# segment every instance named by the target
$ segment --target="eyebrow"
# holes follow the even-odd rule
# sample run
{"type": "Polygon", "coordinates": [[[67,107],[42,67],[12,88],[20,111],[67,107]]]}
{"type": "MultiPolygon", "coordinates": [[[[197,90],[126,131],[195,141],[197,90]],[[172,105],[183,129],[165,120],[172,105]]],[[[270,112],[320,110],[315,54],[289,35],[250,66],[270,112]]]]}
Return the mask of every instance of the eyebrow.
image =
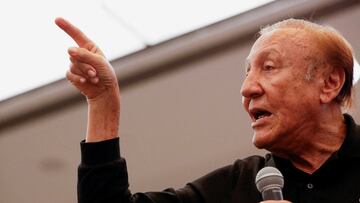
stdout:
{"type": "MultiPolygon", "coordinates": [[[[272,47],[273,48],[269,48],[261,51],[257,56],[263,57],[266,53],[267,56],[274,52],[280,55],[282,54],[279,51],[272,47]]],[[[251,65],[249,56],[247,56],[245,60],[245,72],[247,72],[251,69],[251,65]]]]}

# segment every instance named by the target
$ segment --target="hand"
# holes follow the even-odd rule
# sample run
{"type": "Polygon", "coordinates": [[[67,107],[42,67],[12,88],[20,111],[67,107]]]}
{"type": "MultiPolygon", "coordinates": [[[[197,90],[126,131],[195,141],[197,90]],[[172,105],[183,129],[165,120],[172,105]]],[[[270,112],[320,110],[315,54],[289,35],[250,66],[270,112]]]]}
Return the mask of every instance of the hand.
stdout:
{"type": "Polygon", "coordinates": [[[67,72],[66,76],[69,82],[71,82],[81,93],[85,95],[89,102],[100,99],[107,96],[101,96],[107,94],[113,94],[119,91],[116,76],[110,64],[106,59],[102,51],[98,48],[96,44],[89,39],[82,31],[67,21],[61,18],[56,18],[55,23],[73,39],[80,47],[73,47],[68,49],[71,63],[70,68],[67,72]]]}
{"type": "Polygon", "coordinates": [[[119,121],[120,113],[120,97],[119,88],[116,76],[113,69],[110,64],[106,59],[102,51],[79,29],[67,21],[61,18],[56,18],[55,23],[71,37],[80,47],[73,47],[68,49],[71,63],[70,70],[67,71],[66,77],[80,92],[86,96],[88,103],[88,120],[86,142],[97,142],[113,138],[118,136],[119,121]]]}

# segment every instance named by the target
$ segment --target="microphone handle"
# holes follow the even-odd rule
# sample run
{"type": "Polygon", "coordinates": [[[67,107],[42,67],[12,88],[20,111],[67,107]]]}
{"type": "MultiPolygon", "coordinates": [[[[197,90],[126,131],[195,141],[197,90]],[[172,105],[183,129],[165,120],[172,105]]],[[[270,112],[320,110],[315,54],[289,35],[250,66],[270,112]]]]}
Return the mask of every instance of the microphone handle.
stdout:
{"type": "Polygon", "coordinates": [[[280,187],[273,187],[275,188],[270,188],[266,190],[265,189],[262,193],[263,200],[283,200],[283,198],[282,191],[280,187]]]}

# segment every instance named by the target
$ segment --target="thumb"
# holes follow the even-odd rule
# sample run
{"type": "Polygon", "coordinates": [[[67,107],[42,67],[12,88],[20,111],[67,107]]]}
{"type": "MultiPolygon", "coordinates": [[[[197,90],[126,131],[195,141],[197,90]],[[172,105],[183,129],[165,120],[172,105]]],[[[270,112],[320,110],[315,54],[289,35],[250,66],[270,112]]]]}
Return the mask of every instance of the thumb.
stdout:
{"type": "Polygon", "coordinates": [[[83,63],[89,64],[90,65],[94,67],[94,68],[104,66],[106,65],[106,60],[103,56],[93,53],[90,51],[84,48],[70,47],[68,50],[69,55],[74,58],[83,63]]]}

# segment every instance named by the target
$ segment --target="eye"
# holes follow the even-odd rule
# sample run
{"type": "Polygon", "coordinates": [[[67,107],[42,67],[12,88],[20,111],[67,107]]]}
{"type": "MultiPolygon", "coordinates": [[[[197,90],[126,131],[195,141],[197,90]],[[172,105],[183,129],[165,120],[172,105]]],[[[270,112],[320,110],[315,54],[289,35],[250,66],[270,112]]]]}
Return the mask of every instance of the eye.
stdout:
{"type": "Polygon", "coordinates": [[[274,62],[270,61],[271,60],[266,60],[263,65],[263,70],[268,71],[273,71],[271,70],[275,69],[275,65],[274,62]]]}
{"type": "Polygon", "coordinates": [[[247,66],[245,74],[245,77],[247,77],[249,73],[250,69],[250,66],[247,66]]]}
{"type": "Polygon", "coordinates": [[[274,66],[270,65],[265,65],[264,70],[269,71],[274,69],[274,66]]]}

